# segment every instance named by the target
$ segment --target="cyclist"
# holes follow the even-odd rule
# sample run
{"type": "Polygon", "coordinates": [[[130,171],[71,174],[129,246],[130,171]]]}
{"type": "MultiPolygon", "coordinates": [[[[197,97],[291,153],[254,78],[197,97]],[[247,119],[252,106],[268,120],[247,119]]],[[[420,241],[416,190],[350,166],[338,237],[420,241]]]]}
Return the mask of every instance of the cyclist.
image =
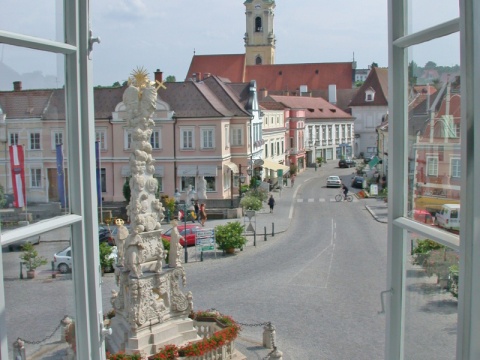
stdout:
{"type": "Polygon", "coordinates": [[[344,195],[344,201],[348,200],[347,199],[347,195],[349,190],[347,186],[346,185],[342,183],[342,188],[344,195]]]}

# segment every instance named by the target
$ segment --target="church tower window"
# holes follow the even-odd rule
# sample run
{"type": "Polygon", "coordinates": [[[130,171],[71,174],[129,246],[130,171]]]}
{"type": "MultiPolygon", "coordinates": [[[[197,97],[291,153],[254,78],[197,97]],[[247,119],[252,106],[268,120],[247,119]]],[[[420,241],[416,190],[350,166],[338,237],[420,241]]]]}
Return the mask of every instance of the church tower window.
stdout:
{"type": "Polygon", "coordinates": [[[256,17],[255,20],[255,32],[262,32],[262,30],[263,32],[262,21],[261,17],[256,17]]]}
{"type": "Polygon", "coordinates": [[[262,64],[262,60],[261,56],[257,56],[255,60],[256,65],[260,65],[262,64]]]}

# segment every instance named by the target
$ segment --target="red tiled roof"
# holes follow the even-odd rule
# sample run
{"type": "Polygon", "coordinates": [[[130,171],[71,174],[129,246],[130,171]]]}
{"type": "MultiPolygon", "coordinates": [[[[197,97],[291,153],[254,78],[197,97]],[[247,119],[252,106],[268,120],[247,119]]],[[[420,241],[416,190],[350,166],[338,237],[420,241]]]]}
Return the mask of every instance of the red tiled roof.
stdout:
{"type": "Polygon", "coordinates": [[[39,118],[43,117],[47,108],[49,102],[53,94],[54,90],[26,90],[22,91],[9,91],[0,93],[0,107],[5,115],[6,114],[7,118],[17,118],[21,119],[32,118],[39,118]]]}
{"type": "Polygon", "coordinates": [[[198,75],[195,76],[202,79],[208,74],[226,78],[233,82],[248,82],[252,80],[256,80],[258,89],[267,89],[270,91],[293,91],[298,90],[301,85],[306,85],[309,91],[327,89],[329,85],[334,84],[340,89],[352,89],[352,62],[324,63],[292,64],[258,65],[245,66],[245,54],[235,54],[233,55],[194,55],[191,62],[186,78],[186,80],[194,77],[193,73],[198,75]]]}
{"type": "Polygon", "coordinates": [[[323,98],[315,97],[289,96],[273,96],[275,95],[269,97],[275,101],[282,104],[287,108],[296,109],[306,109],[306,119],[341,119],[354,120],[353,117],[342,110],[331,104],[323,98]]]}
{"type": "Polygon", "coordinates": [[[373,67],[364,83],[360,88],[355,96],[352,100],[349,106],[384,106],[388,105],[388,68],[381,68],[373,67]],[[369,102],[365,101],[365,91],[370,88],[373,89],[375,92],[374,100],[369,102]]]}
{"type": "Polygon", "coordinates": [[[246,69],[245,81],[256,80],[258,89],[268,89],[269,91],[280,90],[288,90],[293,91],[299,89],[301,85],[306,85],[308,91],[327,89],[329,85],[335,84],[338,89],[352,89],[352,62],[346,62],[344,63],[321,63],[299,64],[284,64],[247,66],[246,69]]]}
{"type": "Polygon", "coordinates": [[[244,82],[245,54],[229,54],[225,55],[194,55],[191,62],[185,81],[193,78],[195,73],[197,79],[202,79],[208,74],[214,75],[226,78],[233,82],[244,82]]]}

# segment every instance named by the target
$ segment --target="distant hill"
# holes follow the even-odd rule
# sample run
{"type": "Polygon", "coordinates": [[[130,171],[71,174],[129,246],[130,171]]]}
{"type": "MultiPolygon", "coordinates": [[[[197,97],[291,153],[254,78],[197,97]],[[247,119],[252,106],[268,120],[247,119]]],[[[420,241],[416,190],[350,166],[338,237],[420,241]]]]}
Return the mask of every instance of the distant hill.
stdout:
{"type": "Polygon", "coordinates": [[[20,74],[7,65],[0,61],[0,91],[8,91],[13,90],[13,82],[18,81],[22,81],[22,89],[48,89],[59,88],[63,86],[63,84],[57,84],[57,80],[55,76],[49,75],[45,76],[39,71],[35,71],[28,73],[20,74]]]}

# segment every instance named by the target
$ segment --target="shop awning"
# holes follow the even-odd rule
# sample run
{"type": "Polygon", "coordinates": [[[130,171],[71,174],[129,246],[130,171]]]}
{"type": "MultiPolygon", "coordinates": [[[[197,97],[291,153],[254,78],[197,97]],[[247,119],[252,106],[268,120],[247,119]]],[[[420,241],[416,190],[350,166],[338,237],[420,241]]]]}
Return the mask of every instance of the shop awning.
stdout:
{"type": "Polygon", "coordinates": [[[268,169],[276,171],[277,170],[283,170],[284,174],[288,172],[291,169],[287,166],[282,164],[276,163],[272,161],[266,160],[264,160],[264,162],[263,167],[268,169]]]}
{"type": "Polygon", "coordinates": [[[195,176],[217,176],[217,166],[215,165],[179,165],[177,169],[177,176],[190,176],[188,177],[195,176]]]}
{"type": "Polygon", "coordinates": [[[240,172],[239,171],[238,167],[235,163],[231,162],[228,162],[224,164],[224,165],[232,170],[232,172],[236,174],[240,172]]]}

